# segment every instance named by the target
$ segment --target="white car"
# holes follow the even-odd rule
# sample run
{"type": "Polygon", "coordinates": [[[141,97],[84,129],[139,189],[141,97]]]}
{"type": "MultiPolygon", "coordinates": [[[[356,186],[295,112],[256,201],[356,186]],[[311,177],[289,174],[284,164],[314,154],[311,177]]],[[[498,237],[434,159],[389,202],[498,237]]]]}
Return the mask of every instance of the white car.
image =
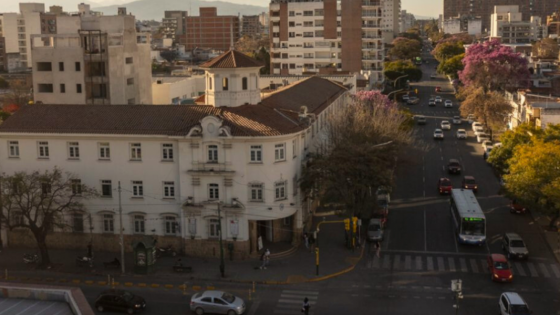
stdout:
{"type": "Polygon", "coordinates": [[[473,122],[472,125],[472,130],[475,131],[476,131],[475,128],[483,128],[483,125],[481,123],[477,122],[473,122]]]}
{"type": "Polygon", "coordinates": [[[449,130],[451,129],[451,125],[449,121],[445,120],[441,122],[441,129],[444,130],[449,130]]]}
{"type": "Polygon", "coordinates": [[[404,94],[402,97],[402,100],[406,102],[407,100],[408,102],[409,96],[408,94],[404,94]]]}
{"type": "Polygon", "coordinates": [[[454,125],[455,124],[458,125],[462,123],[462,118],[459,116],[454,116],[452,121],[454,125]]]}
{"type": "Polygon", "coordinates": [[[485,133],[485,129],[481,127],[477,127],[474,132],[475,136],[477,136],[482,133],[485,133]]]}
{"type": "Polygon", "coordinates": [[[467,133],[465,129],[458,129],[456,133],[456,138],[459,139],[467,139],[467,133]]]}
{"type": "Polygon", "coordinates": [[[453,104],[451,100],[446,100],[444,104],[444,107],[448,108],[453,107],[453,104]]]}
{"type": "Polygon", "coordinates": [[[491,149],[493,148],[493,144],[492,141],[488,140],[486,140],[482,142],[482,147],[485,151],[489,151],[486,149],[491,149]]]}
{"type": "Polygon", "coordinates": [[[440,129],[435,129],[433,136],[433,137],[436,141],[438,139],[442,140],[444,139],[444,135],[442,130],[440,129]]]}
{"type": "Polygon", "coordinates": [[[480,143],[481,143],[486,140],[490,140],[490,138],[488,134],[482,132],[477,135],[477,142],[480,143]]]}
{"type": "Polygon", "coordinates": [[[441,97],[442,96],[436,96],[435,99],[436,104],[437,103],[441,103],[443,101],[441,97]]]}
{"type": "Polygon", "coordinates": [[[474,114],[470,114],[467,116],[467,120],[469,124],[472,124],[473,123],[475,118],[474,114]]]}
{"type": "Polygon", "coordinates": [[[429,98],[429,102],[428,105],[431,106],[435,106],[436,104],[435,99],[431,98],[430,100],[429,98]]]}

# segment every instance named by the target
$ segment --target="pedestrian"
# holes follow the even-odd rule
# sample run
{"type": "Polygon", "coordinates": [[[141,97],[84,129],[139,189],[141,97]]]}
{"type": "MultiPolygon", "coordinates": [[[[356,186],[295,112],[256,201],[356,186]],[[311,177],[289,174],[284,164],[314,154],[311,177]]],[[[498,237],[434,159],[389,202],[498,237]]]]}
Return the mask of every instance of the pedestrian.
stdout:
{"type": "Polygon", "coordinates": [[[269,263],[270,255],[270,251],[267,249],[266,249],[261,256],[261,260],[262,262],[260,268],[261,269],[266,269],[264,270],[268,269],[266,268],[269,263]]]}
{"type": "Polygon", "coordinates": [[[303,236],[304,240],[304,242],[306,249],[309,249],[309,237],[306,231],[303,236]]]}
{"type": "Polygon", "coordinates": [[[301,312],[305,314],[306,315],[308,315],[310,310],[310,306],[308,298],[306,297],[304,300],[302,307],[302,308],[301,312]]]}
{"type": "Polygon", "coordinates": [[[315,247],[315,233],[313,233],[309,238],[309,243],[311,248],[311,252],[313,252],[315,247]]]}
{"type": "Polygon", "coordinates": [[[374,248],[376,251],[376,255],[379,259],[380,258],[380,254],[381,246],[379,241],[376,241],[374,244],[374,248]]]}

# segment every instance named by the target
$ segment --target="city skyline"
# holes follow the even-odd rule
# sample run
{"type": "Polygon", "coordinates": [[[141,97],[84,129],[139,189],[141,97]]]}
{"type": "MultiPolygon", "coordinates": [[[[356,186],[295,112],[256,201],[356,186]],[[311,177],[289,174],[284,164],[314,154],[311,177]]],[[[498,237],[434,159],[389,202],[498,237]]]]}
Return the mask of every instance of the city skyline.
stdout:
{"type": "MultiPolygon", "coordinates": [[[[436,17],[443,12],[443,0],[430,0],[429,4],[415,0],[402,0],[401,8],[404,10],[417,16],[428,17],[436,17]]],[[[76,8],[78,4],[83,2],[90,3],[93,7],[131,3],[135,0],[91,0],[87,1],[81,0],[47,0],[45,1],[37,1],[40,2],[45,3],[46,8],[52,5],[58,5],[63,6],[66,10],[71,11],[76,8]]],[[[2,12],[18,12],[18,4],[25,1],[13,0],[4,0],[2,12]]],[[[267,7],[270,1],[268,0],[229,0],[223,2],[229,2],[239,4],[246,4],[267,7]]],[[[209,6],[215,6],[214,2],[209,2],[209,6]]]]}

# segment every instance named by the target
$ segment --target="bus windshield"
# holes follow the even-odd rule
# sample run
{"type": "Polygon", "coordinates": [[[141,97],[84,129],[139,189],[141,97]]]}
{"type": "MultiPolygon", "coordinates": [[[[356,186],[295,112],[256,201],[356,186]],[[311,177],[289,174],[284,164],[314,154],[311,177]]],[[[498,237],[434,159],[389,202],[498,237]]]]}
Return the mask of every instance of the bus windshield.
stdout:
{"type": "Polygon", "coordinates": [[[480,236],[484,236],[485,234],[485,225],[483,220],[474,221],[470,221],[464,220],[462,223],[462,234],[469,235],[480,236]]]}

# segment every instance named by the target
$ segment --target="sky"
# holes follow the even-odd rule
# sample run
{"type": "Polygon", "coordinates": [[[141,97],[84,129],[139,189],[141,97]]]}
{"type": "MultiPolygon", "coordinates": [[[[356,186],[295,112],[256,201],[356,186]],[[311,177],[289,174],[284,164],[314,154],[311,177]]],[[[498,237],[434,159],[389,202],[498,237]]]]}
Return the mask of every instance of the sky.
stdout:
{"type": "MultiPolygon", "coordinates": [[[[401,8],[418,16],[436,17],[443,12],[443,0],[401,0],[401,8]]],[[[77,11],[77,4],[83,2],[91,3],[92,7],[125,3],[133,1],[131,0],[30,0],[25,2],[34,2],[45,3],[47,9],[51,5],[62,5],[66,11],[77,11]]],[[[21,0],[0,0],[2,4],[0,7],[0,12],[19,12],[18,5],[21,0]]],[[[262,6],[268,6],[270,0],[224,0],[224,1],[236,3],[257,5],[262,6]]],[[[152,1],[161,1],[159,0],[149,0],[152,1]]]]}

